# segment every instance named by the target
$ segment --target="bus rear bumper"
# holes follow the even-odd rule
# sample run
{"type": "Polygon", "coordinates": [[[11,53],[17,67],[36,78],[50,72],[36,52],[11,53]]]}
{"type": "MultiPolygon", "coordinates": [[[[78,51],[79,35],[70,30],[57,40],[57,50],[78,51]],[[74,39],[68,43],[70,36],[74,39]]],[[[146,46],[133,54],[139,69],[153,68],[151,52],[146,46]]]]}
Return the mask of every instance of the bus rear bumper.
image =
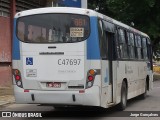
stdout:
{"type": "Polygon", "coordinates": [[[84,93],[79,93],[79,91],[53,91],[35,90],[29,90],[29,92],[24,92],[24,89],[20,88],[15,85],[14,86],[14,91],[16,103],[21,104],[43,104],[60,105],[79,105],[96,106],[100,106],[100,91],[98,86],[93,86],[92,88],[86,89],[84,93]]]}

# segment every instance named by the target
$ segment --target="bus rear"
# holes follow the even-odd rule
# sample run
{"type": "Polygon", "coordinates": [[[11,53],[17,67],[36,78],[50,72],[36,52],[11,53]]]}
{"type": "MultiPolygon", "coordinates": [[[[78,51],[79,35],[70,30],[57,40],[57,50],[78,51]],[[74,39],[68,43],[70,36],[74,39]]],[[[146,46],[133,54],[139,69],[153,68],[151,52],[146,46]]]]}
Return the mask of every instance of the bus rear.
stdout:
{"type": "MultiPolygon", "coordinates": [[[[15,30],[14,32],[13,49],[13,80],[16,102],[19,103],[31,103],[46,104],[79,105],[92,105],[97,106],[100,104],[99,99],[99,88],[96,86],[86,90],[88,82],[94,80],[94,75],[89,77],[89,72],[90,68],[86,65],[87,57],[86,43],[89,38],[91,32],[90,29],[90,18],[88,14],[87,16],[85,11],[80,14],[62,12],[62,8],[60,9],[46,8],[47,9],[31,10],[22,12],[17,14],[15,18],[14,26],[15,30]],[[53,12],[48,12],[47,10],[51,11],[53,12]],[[60,10],[61,12],[58,12],[60,10]],[[83,98],[86,97],[86,99],[83,98]]],[[[91,74],[95,72],[94,70],[91,70],[91,74]]],[[[93,84],[92,82],[89,84],[93,84]]]]}

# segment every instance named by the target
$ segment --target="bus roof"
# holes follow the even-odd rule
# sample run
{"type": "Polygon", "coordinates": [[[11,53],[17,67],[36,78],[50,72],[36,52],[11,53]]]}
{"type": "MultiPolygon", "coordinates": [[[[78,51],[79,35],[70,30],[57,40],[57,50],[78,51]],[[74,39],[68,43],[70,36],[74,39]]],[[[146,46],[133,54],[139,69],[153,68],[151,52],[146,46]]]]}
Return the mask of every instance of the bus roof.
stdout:
{"type": "Polygon", "coordinates": [[[54,10],[54,13],[65,13],[80,14],[91,16],[99,17],[100,18],[110,22],[116,25],[120,26],[136,33],[144,36],[149,38],[150,37],[146,34],[123,23],[112,18],[97,12],[93,10],[81,8],[69,7],[47,7],[43,8],[33,9],[22,11],[23,12],[18,12],[15,16],[15,18],[17,18],[25,16],[38,14],[53,13],[54,10]]]}
{"type": "Polygon", "coordinates": [[[95,11],[87,9],[81,8],[67,7],[48,7],[44,8],[32,9],[19,12],[15,15],[15,18],[26,16],[31,15],[38,14],[53,13],[53,12],[56,13],[67,13],[78,14],[82,14],[92,16],[97,16],[98,12],[97,14],[95,11]]]}

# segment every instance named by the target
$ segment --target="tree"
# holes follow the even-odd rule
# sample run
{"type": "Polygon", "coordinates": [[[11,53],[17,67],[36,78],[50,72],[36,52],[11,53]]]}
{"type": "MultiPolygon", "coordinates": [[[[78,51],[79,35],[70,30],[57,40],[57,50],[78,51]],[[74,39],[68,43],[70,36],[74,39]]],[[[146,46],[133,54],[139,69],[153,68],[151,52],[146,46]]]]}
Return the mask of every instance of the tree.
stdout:
{"type": "Polygon", "coordinates": [[[97,11],[103,14],[107,15],[111,17],[113,17],[113,12],[109,9],[107,0],[88,0],[88,5],[89,9],[92,9],[97,11]]]}

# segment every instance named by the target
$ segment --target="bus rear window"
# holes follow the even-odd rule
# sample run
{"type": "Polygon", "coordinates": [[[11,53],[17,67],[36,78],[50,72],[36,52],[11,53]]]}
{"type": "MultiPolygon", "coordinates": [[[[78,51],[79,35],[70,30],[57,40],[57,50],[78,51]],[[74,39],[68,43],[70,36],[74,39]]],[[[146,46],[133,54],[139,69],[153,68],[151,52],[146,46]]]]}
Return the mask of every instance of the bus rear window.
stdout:
{"type": "Polygon", "coordinates": [[[84,15],[70,14],[41,14],[37,15],[33,15],[19,18],[17,22],[17,35],[19,39],[20,40],[24,42],[31,43],[65,43],[80,42],[88,38],[88,37],[90,33],[90,28],[89,17],[84,15]]]}

